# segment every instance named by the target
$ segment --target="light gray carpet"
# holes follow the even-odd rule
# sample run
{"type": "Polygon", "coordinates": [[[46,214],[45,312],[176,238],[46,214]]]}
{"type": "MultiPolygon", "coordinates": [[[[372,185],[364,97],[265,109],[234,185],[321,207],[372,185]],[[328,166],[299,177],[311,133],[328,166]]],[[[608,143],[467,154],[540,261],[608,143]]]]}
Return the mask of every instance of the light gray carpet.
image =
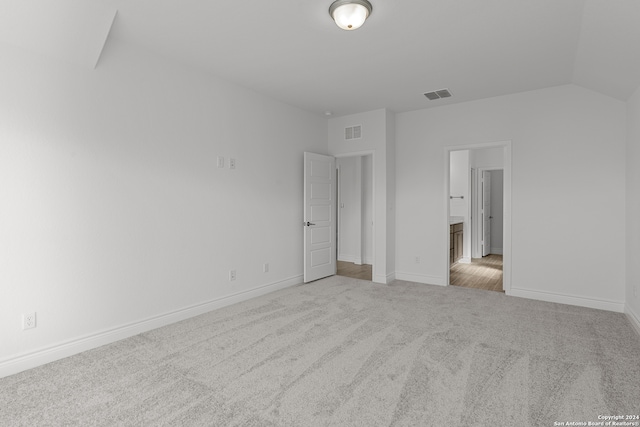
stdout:
{"type": "Polygon", "coordinates": [[[143,334],[0,380],[0,426],[88,425],[334,426],[553,426],[555,421],[598,421],[598,415],[640,414],[640,338],[622,314],[509,297],[499,293],[452,287],[445,288],[398,281],[388,286],[336,276],[305,285],[296,286],[143,334]]]}

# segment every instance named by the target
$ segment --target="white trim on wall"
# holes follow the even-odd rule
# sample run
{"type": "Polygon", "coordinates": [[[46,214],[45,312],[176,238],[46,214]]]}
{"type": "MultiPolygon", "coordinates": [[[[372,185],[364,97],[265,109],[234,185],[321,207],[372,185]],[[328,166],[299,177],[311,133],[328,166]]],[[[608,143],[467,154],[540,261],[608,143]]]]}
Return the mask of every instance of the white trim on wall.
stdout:
{"type": "Polygon", "coordinates": [[[156,316],[111,329],[101,331],[13,357],[0,361],[0,378],[11,375],[92,349],[124,339],[164,326],[221,308],[302,283],[304,278],[301,274],[286,279],[257,287],[250,290],[241,292],[156,316]]]}
{"type": "Polygon", "coordinates": [[[623,313],[625,305],[624,302],[618,301],[613,301],[597,299],[586,298],[574,295],[563,294],[540,291],[536,291],[516,288],[512,288],[510,294],[511,296],[556,303],[592,308],[623,313]]]}
{"type": "Polygon", "coordinates": [[[338,261],[348,262],[353,263],[359,265],[364,264],[368,265],[372,265],[373,262],[373,258],[360,258],[352,255],[346,254],[340,254],[338,257],[338,261]]]}
{"type": "Polygon", "coordinates": [[[444,176],[445,188],[443,193],[445,206],[443,219],[442,234],[442,238],[445,243],[446,250],[442,255],[445,285],[448,285],[450,280],[449,255],[450,232],[448,227],[450,212],[449,193],[450,195],[450,154],[452,151],[467,150],[473,150],[498,147],[503,147],[503,151],[504,165],[500,168],[504,170],[503,221],[503,288],[506,295],[511,295],[511,205],[512,153],[512,141],[501,141],[462,145],[448,146],[444,147],[444,176]]]}
{"type": "Polygon", "coordinates": [[[625,304],[625,313],[630,321],[631,324],[635,331],[640,335],[640,315],[639,315],[633,311],[629,304],[625,304]]]}
{"type": "Polygon", "coordinates": [[[397,280],[401,280],[425,284],[441,286],[447,286],[447,282],[446,282],[444,277],[441,277],[426,275],[412,273],[396,272],[395,276],[397,280]]]}

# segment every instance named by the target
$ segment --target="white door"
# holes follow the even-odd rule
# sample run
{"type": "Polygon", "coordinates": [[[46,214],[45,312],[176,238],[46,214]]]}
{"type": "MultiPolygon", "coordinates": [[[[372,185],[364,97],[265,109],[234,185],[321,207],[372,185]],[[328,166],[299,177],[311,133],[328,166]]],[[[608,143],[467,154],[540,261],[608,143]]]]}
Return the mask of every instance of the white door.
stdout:
{"type": "Polygon", "coordinates": [[[334,157],[304,152],[304,159],[304,283],[336,274],[336,223],[335,219],[336,213],[336,170],[334,157]]]}
{"type": "Polygon", "coordinates": [[[482,231],[482,256],[486,256],[490,254],[491,242],[490,243],[491,235],[491,209],[490,186],[490,171],[482,171],[482,222],[483,226],[482,231]]]}

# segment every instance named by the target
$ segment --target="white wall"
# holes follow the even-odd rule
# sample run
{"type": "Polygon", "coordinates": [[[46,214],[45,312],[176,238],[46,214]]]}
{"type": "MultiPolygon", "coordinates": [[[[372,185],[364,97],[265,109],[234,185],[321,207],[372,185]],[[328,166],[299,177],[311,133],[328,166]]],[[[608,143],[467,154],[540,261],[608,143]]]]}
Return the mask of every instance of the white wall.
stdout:
{"type": "MultiPolygon", "coordinates": [[[[476,176],[476,181],[480,182],[482,169],[489,169],[504,168],[504,147],[494,147],[492,148],[486,148],[470,150],[470,162],[476,176]]],[[[503,215],[502,208],[499,208],[499,215],[496,215],[496,209],[492,209],[493,222],[492,232],[491,253],[502,254],[503,252],[502,242],[503,238],[503,215]]],[[[475,216],[472,226],[476,230],[472,230],[473,236],[472,240],[470,244],[472,248],[472,256],[480,258],[482,255],[482,228],[480,211],[480,207],[474,205],[472,208],[479,212],[475,216]]],[[[503,177],[500,180],[499,194],[504,198],[503,177]]],[[[494,194],[494,188],[497,188],[492,180],[492,194],[494,194]]],[[[480,187],[472,190],[477,193],[482,190],[480,187]]],[[[498,201],[493,196],[492,199],[498,201]]]]}
{"type": "Polygon", "coordinates": [[[361,265],[362,259],[362,162],[361,157],[346,157],[337,159],[337,164],[339,168],[339,196],[338,227],[339,233],[337,260],[353,262],[361,265]]]}
{"type": "Polygon", "coordinates": [[[490,197],[491,201],[491,254],[503,254],[503,178],[504,174],[502,170],[494,170],[489,172],[491,177],[491,193],[490,197]]]}
{"type": "Polygon", "coordinates": [[[640,216],[640,87],[628,101],[627,110],[626,194],[626,304],[626,311],[631,316],[640,333],[640,263],[640,224],[638,220],[640,216]]]}
{"type": "MultiPolygon", "coordinates": [[[[458,262],[465,263],[471,263],[471,224],[470,219],[471,213],[470,209],[471,195],[470,158],[471,154],[469,150],[450,151],[449,160],[449,196],[454,198],[449,198],[449,216],[463,217],[463,250],[462,257],[458,262]]],[[[450,227],[447,222],[446,229],[450,227]]],[[[445,250],[445,253],[449,251],[445,250]]]]}
{"type": "Polygon", "coordinates": [[[396,115],[386,109],[384,112],[386,144],[386,167],[385,169],[386,177],[386,240],[385,245],[386,267],[386,282],[388,283],[396,279],[396,185],[397,187],[396,177],[396,115]]]}
{"type": "Polygon", "coordinates": [[[336,159],[340,172],[339,229],[338,260],[362,264],[372,264],[372,234],[371,223],[373,215],[372,193],[371,156],[356,156],[354,157],[343,157],[336,159]]]}
{"type": "Polygon", "coordinates": [[[562,86],[454,105],[397,114],[397,276],[430,283],[445,284],[447,267],[443,254],[446,250],[441,232],[444,222],[444,147],[512,140],[512,294],[529,297],[622,311],[624,299],[624,259],[616,249],[624,246],[625,176],[625,107],[624,103],[574,85],[562,86]],[[420,264],[414,262],[416,255],[425,261],[420,264]]]}
{"type": "Polygon", "coordinates": [[[502,147],[495,147],[493,148],[485,148],[481,149],[471,150],[471,163],[472,167],[477,168],[504,168],[504,151],[502,147]]]}
{"type": "Polygon", "coordinates": [[[369,265],[373,263],[373,230],[372,226],[373,216],[373,171],[372,156],[364,156],[362,160],[363,186],[363,198],[362,203],[363,209],[362,228],[363,250],[362,254],[363,258],[363,262],[369,265]]]}
{"type": "Polygon", "coordinates": [[[394,279],[395,255],[395,124],[395,116],[383,109],[329,119],[328,149],[330,154],[339,157],[347,155],[364,155],[373,154],[373,186],[375,234],[374,241],[373,282],[386,283],[394,279]],[[362,125],[362,138],[353,140],[345,140],[345,128],[355,125],[362,125]]]}
{"type": "Polygon", "coordinates": [[[470,175],[469,150],[461,150],[450,152],[450,196],[455,197],[450,199],[450,216],[459,216],[464,217],[465,223],[469,220],[468,215],[468,206],[470,199],[470,175]]]}
{"type": "MultiPolygon", "coordinates": [[[[114,41],[109,41],[96,70],[87,70],[1,45],[2,65],[0,69],[0,337],[0,375],[16,369],[48,360],[28,354],[79,339],[93,340],[89,346],[122,337],[112,330],[153,318],[142,329],[163,323],[157,317],[191,307],[204,312],[222,298],[272,285],[257,292],[302,282],[302,176],[304,151],[327,153],[327,120],[114,41]],[[33,311],[37,312],[38,328],[22,331],[21,315],[33,311]],[[216,156],[235,157],[238,169],[216,168],[216,156]],[[227,272],[237,270],[237,281],[229,282],[227,272]],[[271,264],[269,274],[261,271],[264,262],[271,264]],[[113,331],[108,337],[99,333],[113,331]]],[[[130,327],[123,334],[137,333],[140,328],[130,327]]],[[[246,298],[256,294],[249,292],[238,298],[246,298]]]]}

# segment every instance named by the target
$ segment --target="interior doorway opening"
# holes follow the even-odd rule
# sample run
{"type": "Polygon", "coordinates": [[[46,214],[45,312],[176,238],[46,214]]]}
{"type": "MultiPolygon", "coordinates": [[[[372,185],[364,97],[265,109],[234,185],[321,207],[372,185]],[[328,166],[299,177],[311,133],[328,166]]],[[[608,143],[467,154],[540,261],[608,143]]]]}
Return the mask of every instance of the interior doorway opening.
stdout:
{"type": "MultiPolygon", "coordinates": [[[[503,232],[503,169],[493,168],[475,168],[472,163],[470,170],[471,183],[470,192],[471,211],[468,229],[471,236],[471,255],[450,265],[450,285],[493,291],[503,292],[503,232]]],[[[470,158],[475,157],[472,152],[470,158]]],[[[455,176],[451,178],[455,183],[455,176]]]]}
{"type": "Polygon", "coordinates": [[[360,155],[337,158],[337,177],[338,199],[336,216],[338,225],[336,238],[337,246],[337,275],[371,281],[373,276],[374,253],[373,248],[374,239],[373,226],[373,155],[360,155]]]}
{"type": "Polygon", "coordinates": [[[510,199],[511,179],[510,142],[498,142],[498,143],[446,148],[446,187],[447,201],[446,206],[448,252],[447,277],[447,284],[451,285],[509,293],[510,289],[510,243],[511,203],[510,199]]]}

